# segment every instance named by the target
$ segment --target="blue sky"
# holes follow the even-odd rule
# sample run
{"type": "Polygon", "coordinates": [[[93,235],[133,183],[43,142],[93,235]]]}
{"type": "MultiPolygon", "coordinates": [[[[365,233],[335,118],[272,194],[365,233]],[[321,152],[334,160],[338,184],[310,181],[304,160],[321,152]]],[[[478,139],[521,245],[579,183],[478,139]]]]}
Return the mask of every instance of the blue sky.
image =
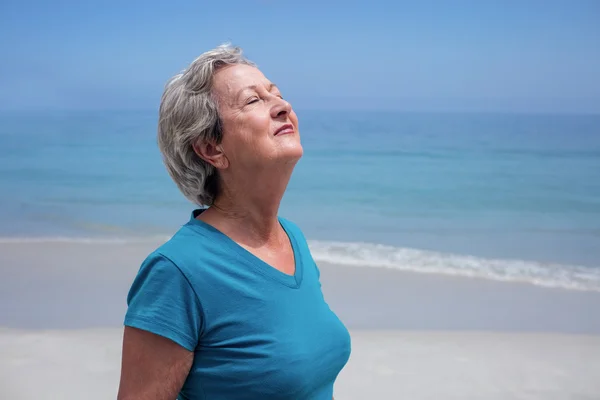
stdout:
{"type": "Polygon", "coordinates": [[[243,47],[248,57],[255,61],[270,79],[277,83],[297,109],[394,109],[408,111],[467,111],[600,113],[600,1],[573,0],[569,1],[416,1],[410,2],[292,1],[119,1],[107,0],[103,2],[0,0],[0,109],[153,109],[157,107],[164,83],[202,52],[226,41],[243,47]]]}

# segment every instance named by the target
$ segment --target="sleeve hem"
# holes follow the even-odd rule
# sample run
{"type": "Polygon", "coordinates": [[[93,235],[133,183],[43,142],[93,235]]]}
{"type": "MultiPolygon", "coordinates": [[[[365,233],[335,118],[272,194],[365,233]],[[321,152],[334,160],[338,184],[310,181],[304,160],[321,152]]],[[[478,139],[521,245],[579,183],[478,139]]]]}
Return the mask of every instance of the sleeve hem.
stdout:
{"type": "Polygon", "coordinates": [[[150,332],[166,338],[185,348],[187,351],[194,351],[196,346],[193,340],[187,335],[180,332],[165,324],[155,321],[150,321],[148,318],[137,315],[128,314],[125,318],[124,325],[136,328],[150,332]]]}

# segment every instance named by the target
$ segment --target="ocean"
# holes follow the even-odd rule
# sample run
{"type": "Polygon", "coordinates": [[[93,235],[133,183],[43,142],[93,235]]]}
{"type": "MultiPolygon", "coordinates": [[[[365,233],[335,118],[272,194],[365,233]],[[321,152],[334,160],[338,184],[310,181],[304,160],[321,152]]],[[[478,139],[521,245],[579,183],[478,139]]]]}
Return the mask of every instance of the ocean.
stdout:
{"type": "MultiPolygon", "coordinates": [[[[445,114],[299,110],[300,130],[305,153],[297,166],[282,203],[281,215],[298,223],[308,237],[315,260],[341,265],[399,269],[426,273],[479,277],[494,280],[523,282],[562,289],[600,291],[600,116],[471,114],[445,114]]],[[[104,111],[92,112],[1,113],[0,118],[0,242],[70,241],[75,242],[129,242],[168,237],[187,221],[194,206],[181,195],[164,168],[156,144],[156,111],[104,111]]]]}

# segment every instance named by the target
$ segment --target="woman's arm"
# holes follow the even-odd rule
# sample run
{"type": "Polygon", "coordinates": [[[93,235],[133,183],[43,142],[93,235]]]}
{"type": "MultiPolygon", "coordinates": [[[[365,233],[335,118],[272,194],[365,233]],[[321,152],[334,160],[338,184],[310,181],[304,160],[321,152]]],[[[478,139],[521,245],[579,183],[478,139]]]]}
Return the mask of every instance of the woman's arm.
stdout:
{"type": "Polygon", "coordinates": [[[194,354],[172,341],[161,336],[142,330],[126,326],[124,331],[121,374],[118,396],[117,400],[172,400],[177,397],[191,368],[194,354]]]}

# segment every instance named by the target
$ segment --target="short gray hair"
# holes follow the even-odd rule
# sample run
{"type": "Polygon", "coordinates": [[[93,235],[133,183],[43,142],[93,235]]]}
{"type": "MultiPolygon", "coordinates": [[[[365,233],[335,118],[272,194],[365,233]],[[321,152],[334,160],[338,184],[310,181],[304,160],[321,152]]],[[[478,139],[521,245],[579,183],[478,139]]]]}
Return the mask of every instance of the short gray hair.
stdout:
{"type": "Polygon", "coordinates": [[[241,48],[225,44],[198,56],[185,70],[171,78],[166,84],[159,109],[158,134],[158,145],[163,157],[163,161],[170,175],[186,198],[200,206],[211,206],[219,192],[219,182],[215,168],[197,155],[192,146],[199,141],[209,141],[219,144],[222,139],[221,121],[218,112],[217,103],[211,92],[214,74],[221,68],[227,65],[240,64],[255,66],[255,64],[244,57],[241,48]]]}

